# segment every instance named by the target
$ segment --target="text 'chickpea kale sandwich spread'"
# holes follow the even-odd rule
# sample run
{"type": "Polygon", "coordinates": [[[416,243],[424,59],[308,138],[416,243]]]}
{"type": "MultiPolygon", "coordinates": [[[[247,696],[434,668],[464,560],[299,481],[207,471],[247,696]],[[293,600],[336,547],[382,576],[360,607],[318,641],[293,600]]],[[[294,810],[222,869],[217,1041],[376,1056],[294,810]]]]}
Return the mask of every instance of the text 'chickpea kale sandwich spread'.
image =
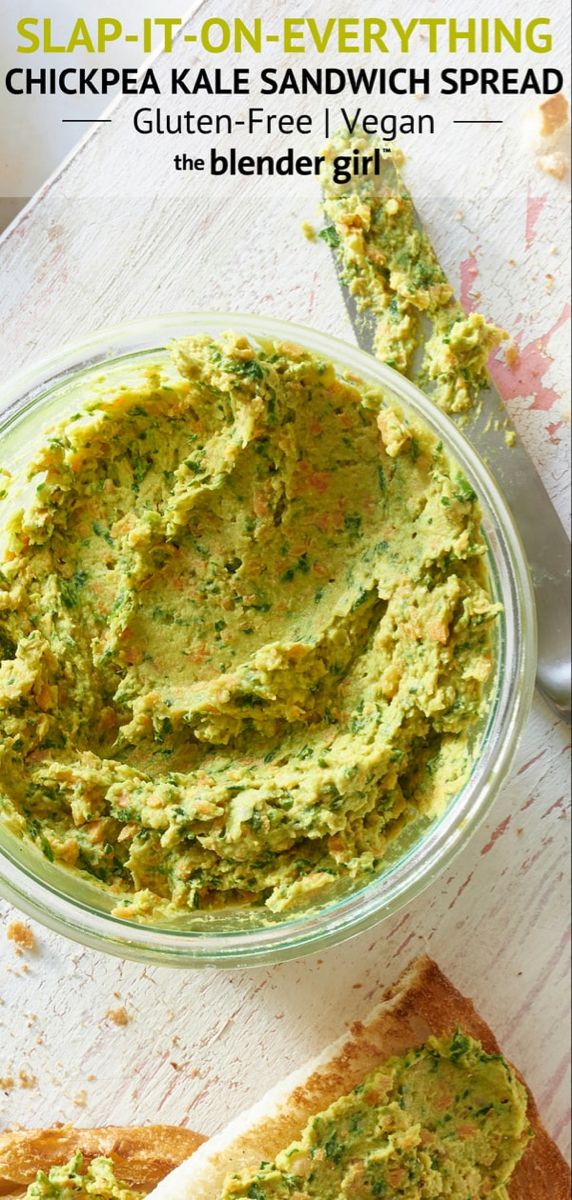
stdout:
{"type": "Polygon", "coordinates": [[[426,427],[407,422],[377,390],[294,345],[267,342],[262,349],[231,333],[216,343],[204,335],[172,345],[173,365],[141,368],[136,386],[110,387],[53,430],[30,466],[31,496],[9,519],[0,569],[0,784],[4,817],[56,864],[88,875],[116,898],[116,914],[141,919],[227,904],[266,905],[274,912],[298,904],[338,880],[360,878],[379,871],[388,843],[413,814],[434,812],[468,777],[491,668],[491,624],[496,612],[488,587],[479,505],[469,484],[426,427]]]}

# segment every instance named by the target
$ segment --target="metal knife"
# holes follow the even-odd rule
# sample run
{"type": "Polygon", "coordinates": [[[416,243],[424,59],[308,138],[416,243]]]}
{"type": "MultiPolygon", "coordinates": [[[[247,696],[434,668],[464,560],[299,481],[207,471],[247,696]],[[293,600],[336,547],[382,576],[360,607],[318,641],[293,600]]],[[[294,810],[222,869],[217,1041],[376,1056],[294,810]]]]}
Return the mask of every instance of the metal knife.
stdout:
{"type": "MultiPolygon", "coordinates": [[[[571,548],[569,539],[533,463],[518,436],[513,447],[506,444],[506,432],[516,430],[494,385],[490,382],[489,387],[481,392],[479,406],[463,417],[462,429],[495,476],[515,517],[531,571],[536,601],[538,632],[537,688],[554,711],[564,720],[571,722],[571,548]]],[[[358,311],[355,300],[341,278],[339,261],[334,249],[333,255],[346,306],[358,345],[368,353],[372,354],[375,322],[366,311],[358,311]]],[[[398,190],[404,186],[390,160],[384,162],[384,183],[398,190]]]]}

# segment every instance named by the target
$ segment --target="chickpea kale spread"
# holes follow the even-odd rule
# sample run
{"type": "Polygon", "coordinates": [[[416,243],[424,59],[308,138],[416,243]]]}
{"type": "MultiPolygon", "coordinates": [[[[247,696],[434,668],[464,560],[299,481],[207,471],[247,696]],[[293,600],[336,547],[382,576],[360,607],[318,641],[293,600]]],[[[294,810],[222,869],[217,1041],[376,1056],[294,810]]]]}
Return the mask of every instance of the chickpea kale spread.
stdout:
{"type": "Polygon", "coordinates": [[[508,1200],[507,1184],[532,1135],[527,1118],[527,1092],[503,1057],[486,1053],[479,1043],[458,1031],[451,1038],[431,1039],[402,1057],[391,1058],[348,1095],[343,1096],[309,1122],[299,1142],[282,1151],[274,1162],[262,1163],[259,1170],[230,1177],[219,1200],[367,1200],[418,1200],[422,1197],[461,1200],[508,1200]]]}
{"type": "Polygon", "coordinates": [[[67,1164],[50,1167],[49,1171],[38,1171],[36,1178],[27,1189],[23,1200],[143,1200],[143,1193],[134,1190],[117,1179],[112,1159],[99,1156],[88,1165],[84,1164],[82,1153],[77,1153],[67,1164]]]}
{"type": "Polygon", "coordinates": [[[379,391],[292,344],[255,345],[231,333],[216,343],[204,336],[178,342],[152,366],[140,367],[134,383],[104,389],[49,434],[30,467],[27,499],[8,521],[0,564],[0,805],[5,820],[51,860],[96,882],[114,897],[116,914],[142,920],[229,904],[266,905],[274,912],[303,902],[335,881],[366,878],[379,870],[392,837],[418,812],[432,814],[466,781],[477,747],[492,662],[491,626],[498,608],[490,600],[478,501],[471,487],[426,427],[409,424],[379,391]]]}
{"type": "Polygon", "coordinates": [[[333,164],[340,153],[370,153],[377,142],[362,132],[350,137],[346,132],[338,135],[327,144],[322,175],[324,216],[328,223],[319,235],[334,249],[344,279],[360,310],[372,313],[375,322],[374,351],[377,358],[406,376],[415,378],[441,409],[458,415],[477,405],[480,392],[488,385],[487,364],[490,353],[509,335],[477,313],[466,314],[455,296],[426,233],[419,225],[412,200],[399,172],[404,155],[397,149],[384,148],[384,170],[380,177],[369,174],[344,184],[334,182],[333,164]]]}

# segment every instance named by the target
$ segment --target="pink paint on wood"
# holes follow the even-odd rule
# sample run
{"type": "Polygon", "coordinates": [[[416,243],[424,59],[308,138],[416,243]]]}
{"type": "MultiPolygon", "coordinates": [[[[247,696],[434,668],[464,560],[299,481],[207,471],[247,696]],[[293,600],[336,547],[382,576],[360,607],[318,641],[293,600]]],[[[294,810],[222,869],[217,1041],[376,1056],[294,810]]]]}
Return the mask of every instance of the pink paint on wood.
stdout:
{"type": "Polygon", "coordinates": [[[541,1094],[541,1101],[542,1105],[547,1104],[554,1096],[557,1092],[560,1084],[566,1079],[570,1063],[570,1054],[566,1053],[556,1069],[547,1082],[541,1094]]]}
{"type": "Polygon", "coordinates": [[[404,950],[411,942],[417,936],[415,931],[411,931],[407,936],[401,943],[391,957],[392,957],[392,960],[400,956],[404,950]]]}
{"type": "Polygon", "coordinates": [[[559,445],[561,441],[560,437],[556,436],[558,432],[565,422],[561,420],[554,422],[549,422],[545,427],[549,437],[549,441],[554,445],[559,445]]]}
{"type": "Polygon", "coordinates": [[[453,908],[459,899],[471,882],[474,874],[472,870],[459,888],[455,896],[448,906],[449,910],[453,908]]]}
{"type": "Polygon", "coordinates": [[[546,751],[545,749],[529,760],[519,768],[517,774],[520,775],[524,773],[533,765],[541,759],[545,755],[546,751]]]}
{"type": "Polygon", "coordinates": [[[551,845],[554,840],[551,835],[541,840],[539,849],[522,862],[520,869],[520,875],[526,875],[531,868],[533,866],[542,858],[547,847],[551,845]]]}
{"type": "Polygon", "coordinates": [[[479,269],[475,253],[471,252],[468,257],[460,263],[460,301],[463,308],[467,314],[475,310],[475,300],[471,293],[474,284],[479,275],[479,269]]]}
{"type": "MultiPolygon", "coordinates": [[[[509,366],[497,350],[491,357],[489,364],[490,371],[504,400],[515,399],[530,395],[533,399],[530,409],[549,410],[559,397],[554,388],[542,382],[553,358],[547,353],[547,346],[552,336],[570,317],[570,306],[566,304],[558,321],[543,335],[519,349],[519,358],[515,364],[509,366]]],[[[460,264],[460,301],[465,312],[472,313],[477,306],[472,290],[479,275],[479,269],[476,254],[473,250],[460,264]]],[[[527,214],[527,237],[534,238],[534,228],[547,196],[533,197],[529,195],[527,214]]],[[[546,428],[551,441],[556,445],[560,442],[554,435],[560,427],[560,423],[546,428]]],[[[515,319],[515,326],[523,318],[520,312],[515,319]]],[[[520,337],[515,340],[520,344],[520,337]]]]}
{"type": "Polygon", "coordinates": [[[562,796],[551,804],[542,814],[540,819],[543,820],[553,812],[559,810],[563,813],[567,811],[569,804],[566,797],[562,796]]]}
{"type": "Polygon", "coordinates": [[[493,847],[499,838],[504,834],[510,823],[511,819],[510,814],[499,824],[493,832],[489,841],[481,850],[481,855],[487,855],[493,847]]]}
{"type": "Polygon", "coordinates": [[[530,410],[548,411],[560,397],[552,386],[543,381],[553,360],[547,351],[547,347],[552,337],[570,318],[572,310],[570,305],[566,304],[554,325],[542,336],[528,343],[523,347],[519,346],[519,359],[513,366],[509,366],[499,354],[498,350],[494,352],[489,364],[490,371],[504,401],[528,397],[532,397],[532,402],[529,406],[530,410]]]}
{"type": "Polygon", "coordinates": [[[532,194],[531,188],[529,186],[527,198],[526,215],[525,244],[527,249],[531,247],[536,238],[537,234],[536,225],[546,202],[548,198],[548,193],[536,196],[532,194]]]}
{"type": "Polygon", "coordinates": [[[508,1042],[517,1028],[518,1029],[520,1023],[530,1010],[541,993],[548,977],[560,965],[564,953],[570,942],[571,931],[569,926],[563,933],[558,944],[544,965],[544,969],[528,990],[520,1006],[505,1026],[504,1039],[508,1042]]]}
{"type": "Polygon", "coordinates": [[[570,1107],[568,1107],[561,1118],[553,1128],[552,1133],[554,1139],[558,1142],[562,1133],[569,1128],[572,1111],[570,1107]]]}
{"type": "Polygon", "coordinates": [[[187,1105],[187,1113],[191,1112],[201,1105],[208,1097],[212,1081],[213,1083],[217,1080],[213,1080],[194,1096],[187,1105]]]}
{"type": "Polygon", "coordinates": [[[387,935],[388,940],[395,936],[396,933],[409,921],[410,917],[410,913],[408,911],[392,928],[387,935]]]}

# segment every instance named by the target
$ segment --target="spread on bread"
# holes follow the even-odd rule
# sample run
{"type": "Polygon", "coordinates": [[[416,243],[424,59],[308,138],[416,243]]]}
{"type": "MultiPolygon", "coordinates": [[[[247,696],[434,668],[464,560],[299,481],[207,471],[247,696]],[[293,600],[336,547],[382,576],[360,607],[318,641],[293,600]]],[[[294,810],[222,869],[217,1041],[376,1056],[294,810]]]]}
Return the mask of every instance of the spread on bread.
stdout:
{"type": "Polygon", "coordinates": [[[327,1110],[311,1118],[299,1141],[282,1151],[273,1162],[263,1162],[257,1170],[230,1177],[219,1200],[399,1200],[416,1200],[420,1197],[460,1200],[507,1200],[506,1185],[530,1138],[526,1091],[502,1055],[486,1053],[478,1042],[458,1031],[451,1038],[431,1038],[422,1046],[385,1062],[349,1094],[339,1098],[327,1110]]]}

